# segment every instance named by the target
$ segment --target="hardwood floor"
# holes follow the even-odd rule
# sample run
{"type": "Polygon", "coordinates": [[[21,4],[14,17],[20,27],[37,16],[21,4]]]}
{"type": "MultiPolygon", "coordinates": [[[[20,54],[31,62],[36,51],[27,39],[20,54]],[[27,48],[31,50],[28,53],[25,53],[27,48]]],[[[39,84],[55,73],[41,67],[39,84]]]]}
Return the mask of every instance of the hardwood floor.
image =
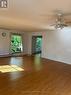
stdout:
{"type": "Polygon", "coordinates": [[[0,95],[71,95],[71,65],[66,64],[58,62],[53,61],[51,60],[41,59],[39,55],[38,57],[37,55],[35,56],[30,56],[16,57],[0,58],[0,65],[15,64],[23,68],[25,70],[21,72],[2,73],[0,71],[0,95]]]}

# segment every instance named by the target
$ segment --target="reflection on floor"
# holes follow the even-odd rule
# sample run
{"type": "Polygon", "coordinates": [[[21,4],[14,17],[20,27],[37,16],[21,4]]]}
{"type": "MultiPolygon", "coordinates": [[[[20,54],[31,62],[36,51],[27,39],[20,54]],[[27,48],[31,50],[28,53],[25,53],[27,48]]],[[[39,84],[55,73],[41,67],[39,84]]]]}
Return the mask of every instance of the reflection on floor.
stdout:
{"type": "Polygon", "coordinates": [[[25,70],[16,65],[2,65],[4,66],[0,66],[0,71],[1,73],[12,72],[19,71],[23,71],[25,70]]]}
{"type": "Polygon", "coordinates": [[[42,58],[38,55],[30,56],[25,55],[21,57],[12,57],[0,58],[0,66],[6,65],[13,66],[11,65],[16,65],[23,68],[25,70],[21,72],[19,72],[19,71],[11,73],[0,73],[0,95],[71,95],[71,65],[55,61],[54,61],[47,59],[42,58]]]}

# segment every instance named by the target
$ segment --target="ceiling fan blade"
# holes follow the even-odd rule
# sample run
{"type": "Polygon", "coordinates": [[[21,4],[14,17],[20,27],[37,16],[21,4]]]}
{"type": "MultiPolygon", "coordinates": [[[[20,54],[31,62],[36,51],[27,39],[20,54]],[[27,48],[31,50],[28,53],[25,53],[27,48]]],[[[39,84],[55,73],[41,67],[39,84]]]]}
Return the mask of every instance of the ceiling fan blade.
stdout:
{"type": "Polygon", "coordinates": [[[63,26],[66,27],[71,25],[71,13],[65,12],[64,12],[61,10],[55,10],[53,11],[49,14],[42,14],[41,17],[43,17],[43,22],[45,19],[45,23],[46,22],[51,26],[55,27],[56,26],[61,26],[59,27],[63,26]]]}
{"type": "Polygon", "coordinates": [[[71,25],[71,21],[67,21],[66,23],[67,25],[71,25]]]}

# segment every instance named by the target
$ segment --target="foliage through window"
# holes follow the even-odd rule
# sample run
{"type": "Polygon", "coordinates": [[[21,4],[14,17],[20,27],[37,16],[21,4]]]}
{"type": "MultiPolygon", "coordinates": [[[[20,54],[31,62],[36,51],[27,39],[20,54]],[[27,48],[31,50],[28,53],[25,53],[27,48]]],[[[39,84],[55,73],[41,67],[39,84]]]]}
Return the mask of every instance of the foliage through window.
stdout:
{"type": "Polygon", "coordinates": [[[11,38],[11,52],[14,53],[21,52],[23,47],[22,46],[22,37],[19,35],[12,35],[11,38]]]}

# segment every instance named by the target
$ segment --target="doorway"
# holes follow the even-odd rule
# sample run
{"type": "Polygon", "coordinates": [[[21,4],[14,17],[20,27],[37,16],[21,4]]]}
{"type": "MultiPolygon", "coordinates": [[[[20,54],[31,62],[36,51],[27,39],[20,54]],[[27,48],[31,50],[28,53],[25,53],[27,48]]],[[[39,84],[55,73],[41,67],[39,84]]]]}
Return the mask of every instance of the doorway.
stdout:
{"type": "Polygon", "coordinates": [[[42,36],[32,36],[32,54],[41,54],[42,52],[42,36]]]}
{"type": "Polygon", "coordinates": [[[11,49],[10,47],[11,51],[11,54],[22,53],[23,51],[22,36],[21,34],[11,34],[11,49]]]}

